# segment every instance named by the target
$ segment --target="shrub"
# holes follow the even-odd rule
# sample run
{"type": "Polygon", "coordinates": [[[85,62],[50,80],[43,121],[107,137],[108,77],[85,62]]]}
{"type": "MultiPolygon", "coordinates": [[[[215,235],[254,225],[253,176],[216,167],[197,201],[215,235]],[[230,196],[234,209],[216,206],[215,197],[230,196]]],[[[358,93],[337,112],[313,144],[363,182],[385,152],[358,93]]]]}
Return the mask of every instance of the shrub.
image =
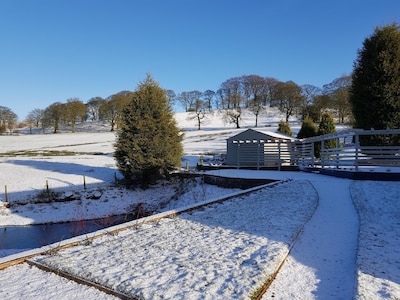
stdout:
{"type": "Polygon", "coordinates": [[[277,132],[290,136],[292,136],[293,133],[292,133],[289,123],[282,120],[281,120],[278,126],[278,128],[277,132]]]}

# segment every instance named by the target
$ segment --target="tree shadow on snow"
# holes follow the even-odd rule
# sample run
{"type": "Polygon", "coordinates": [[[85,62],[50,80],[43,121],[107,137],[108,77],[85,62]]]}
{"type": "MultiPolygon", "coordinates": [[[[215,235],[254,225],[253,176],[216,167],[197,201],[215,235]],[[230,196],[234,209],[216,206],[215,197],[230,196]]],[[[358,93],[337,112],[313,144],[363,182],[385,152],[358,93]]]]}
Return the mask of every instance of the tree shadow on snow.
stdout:
{"type": "MultiPolygon", "coordinates": [[[[308,181],[297,181],[277,185],[272,188],[266,188],[248,195],[234,198],[217,204],[213,204],[187,213],[180,214],[178,218],[188,220],[193,223],[193,230],[184,234],[192,235],[200,234],[198,240],[201,245],[209,246],[210,254],[218,248],[210,243],[221,243],[221,252],[235,259],[228,259],[231,263],[251,268],[256,265],[260,266],[260,271],[266,279],[278,269],[279,265],[305,224],[313,214],[318,204],[318,196],[308,181]],[[209,236],[213,237],[208,241],[209,236]],[[269,265],[269,269],[265,269],[269,265]]],[[[258,281],[257,286],[263,283],[258,281]]],[[[228,268],[224,265],[223,269],[228,268]]]]}
{"type": "MultiPolygon", "coordinates": [[[[34,196],[35,191],[40,192],[46,189],[46,183],[48,184],[49,188],[55,191],[63,191],[71,189],[82,188],[83,190],[85,183],[87,188],[93,185],[106,184],[110,184],[115,183],[116,177],[120,178],[121,175],[117,169],[111,167],[93,166],[68,162],[48,161],[40,159],[33,159],[21,160],[8,160],[7,163],[27,167],[27,172],[29,172],[29,168],[45,171],[48,171],[48,174],[44,174],[42,178],[36,178],[35,181],[38,182],[42,181],[44,184],[27,184],[22,182],[21,185],[26,185],[30,189],[23,191],[14,191],[10,188],[8,192],[11,199],[20,199],[21,197],[34,196]],[[80,176],[77,178],[67,178],[71,175],[80,176]],[[96,182],[92,182],[94,178],[96,182]]],[[[18,178],[19,181],[24,180],[23,178],[18,178]]],[[[33,171],[32,176],[37,176],[33,171]]],[[[10,176],[11,179],[14,176],[10,176]]]]}

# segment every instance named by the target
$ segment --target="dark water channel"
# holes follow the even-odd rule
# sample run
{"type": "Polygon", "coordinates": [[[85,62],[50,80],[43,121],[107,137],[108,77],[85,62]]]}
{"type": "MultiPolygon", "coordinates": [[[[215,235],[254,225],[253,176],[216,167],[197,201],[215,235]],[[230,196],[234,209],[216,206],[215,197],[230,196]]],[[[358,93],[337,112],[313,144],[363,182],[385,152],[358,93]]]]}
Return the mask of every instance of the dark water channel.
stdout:
{"type": "MultiPolygon", "coordinates": [[[[99,219],[50,224],[21,226],[0,226],[0,250],[11,249],[32,249],[37,248],[77,236],[92,232],[136,219],[137,213],[131,215],[115,216],[99,219]]],[[[263,179],[253,179],[229,178],[211,175],[207,175],[203,180],[207,183],[225,187],[246,189],[252,187],[273,182],[277,180],[263,179]]]]}
{"type": "Polygon", "coordinates": [[[133,220],[134,216],[124,216],[114,216],[100,219],[76,221],[61,223],[35,225],[19,226],[0,226],[0,249],[30,249],[37,248],[64,240],[70,238],[99,230],[133,220]]]}

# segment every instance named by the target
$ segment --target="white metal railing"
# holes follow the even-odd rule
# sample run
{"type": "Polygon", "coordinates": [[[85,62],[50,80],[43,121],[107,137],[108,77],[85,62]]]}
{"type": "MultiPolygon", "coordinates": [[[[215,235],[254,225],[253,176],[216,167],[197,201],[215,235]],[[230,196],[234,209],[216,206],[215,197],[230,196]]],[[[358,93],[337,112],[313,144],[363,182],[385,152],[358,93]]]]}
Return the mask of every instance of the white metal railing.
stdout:
{"type": "Polygon", "coordinates": [[[338,168],[347,167],[354,167],[357,171],[360,166],[400,166],[400,146],[391,144],[391,140],[395,136],[400,135],[400,130],[354,130],[344,132],[304,139],[302,143],[301,157],[299,159],[299,166],[305,166],[334,167],[338,168]],[[378,146],[364,146],[360,144],[360,136],[375,136],[384,142],[378,146]],[[315,148],[317,144],[320,148],[320,156],[317,160],[315,156],[315,148]],[[326,143],[331,140],[335,140],[335,147],[327,148],[326,143]]]}
{"type": "Polygon", "coordinates": [[[384,166],[393,165],[400,166],[400,145],[392,145],[390,142],[393,137],[400,134],[400,130],[360,130],[356,129],[332,134],[308,138],[298,141],[271,141],[259,140],[239,141],[233,144],[236,146],[236,164],[237,168],[245,168],[250,167],[259,169],[269,167],[276,168],[280,170],[282,166],[317,167],[341,168],[348,167],[354,167],[357,171],[360,166],[384,166]],[[386,141],[386,144],[378,146],[364,146],[360,144],[360,136],[375,136],[382,140],[386,141]],[[315,156],[316,149],[319,153],[318,157],[315,156]]]}

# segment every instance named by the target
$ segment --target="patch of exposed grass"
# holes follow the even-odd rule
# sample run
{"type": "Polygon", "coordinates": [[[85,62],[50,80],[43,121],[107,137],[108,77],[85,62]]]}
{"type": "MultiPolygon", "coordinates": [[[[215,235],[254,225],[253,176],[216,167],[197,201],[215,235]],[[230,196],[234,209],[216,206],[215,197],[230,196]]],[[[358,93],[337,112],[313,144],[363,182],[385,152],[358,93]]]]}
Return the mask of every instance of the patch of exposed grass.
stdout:
{"type": "Polygon", "coordinates": [[[26,150],[22,151],[9,151],[4,153],[0,153],[0,157],[17,157],[22,156],[27,157],[42,156],[46,157],[57,156],[65,156],[86,155],[105,155],[105,153],[99,152],[78,152],[63,150],[57,151],[59,150],[26,150]]]}
{"type": "Polygon", "coordinates": [[[270,275],[261,285],[257,287],[250,293],[249,298],[252,300],[256,300],[261,299],[262,296],[271,283],[273,279],[272,275],[271,277],[270,275]]]}
{"type": "Polygon", "coordinates": [[[51,147],[54,148],[68,147],[73,146],[84,146],[88,145],[99,144],[96,142],[92,142],[90,143],[81,143],[65,145],[59,145],[55,147],[51,147]]]}

